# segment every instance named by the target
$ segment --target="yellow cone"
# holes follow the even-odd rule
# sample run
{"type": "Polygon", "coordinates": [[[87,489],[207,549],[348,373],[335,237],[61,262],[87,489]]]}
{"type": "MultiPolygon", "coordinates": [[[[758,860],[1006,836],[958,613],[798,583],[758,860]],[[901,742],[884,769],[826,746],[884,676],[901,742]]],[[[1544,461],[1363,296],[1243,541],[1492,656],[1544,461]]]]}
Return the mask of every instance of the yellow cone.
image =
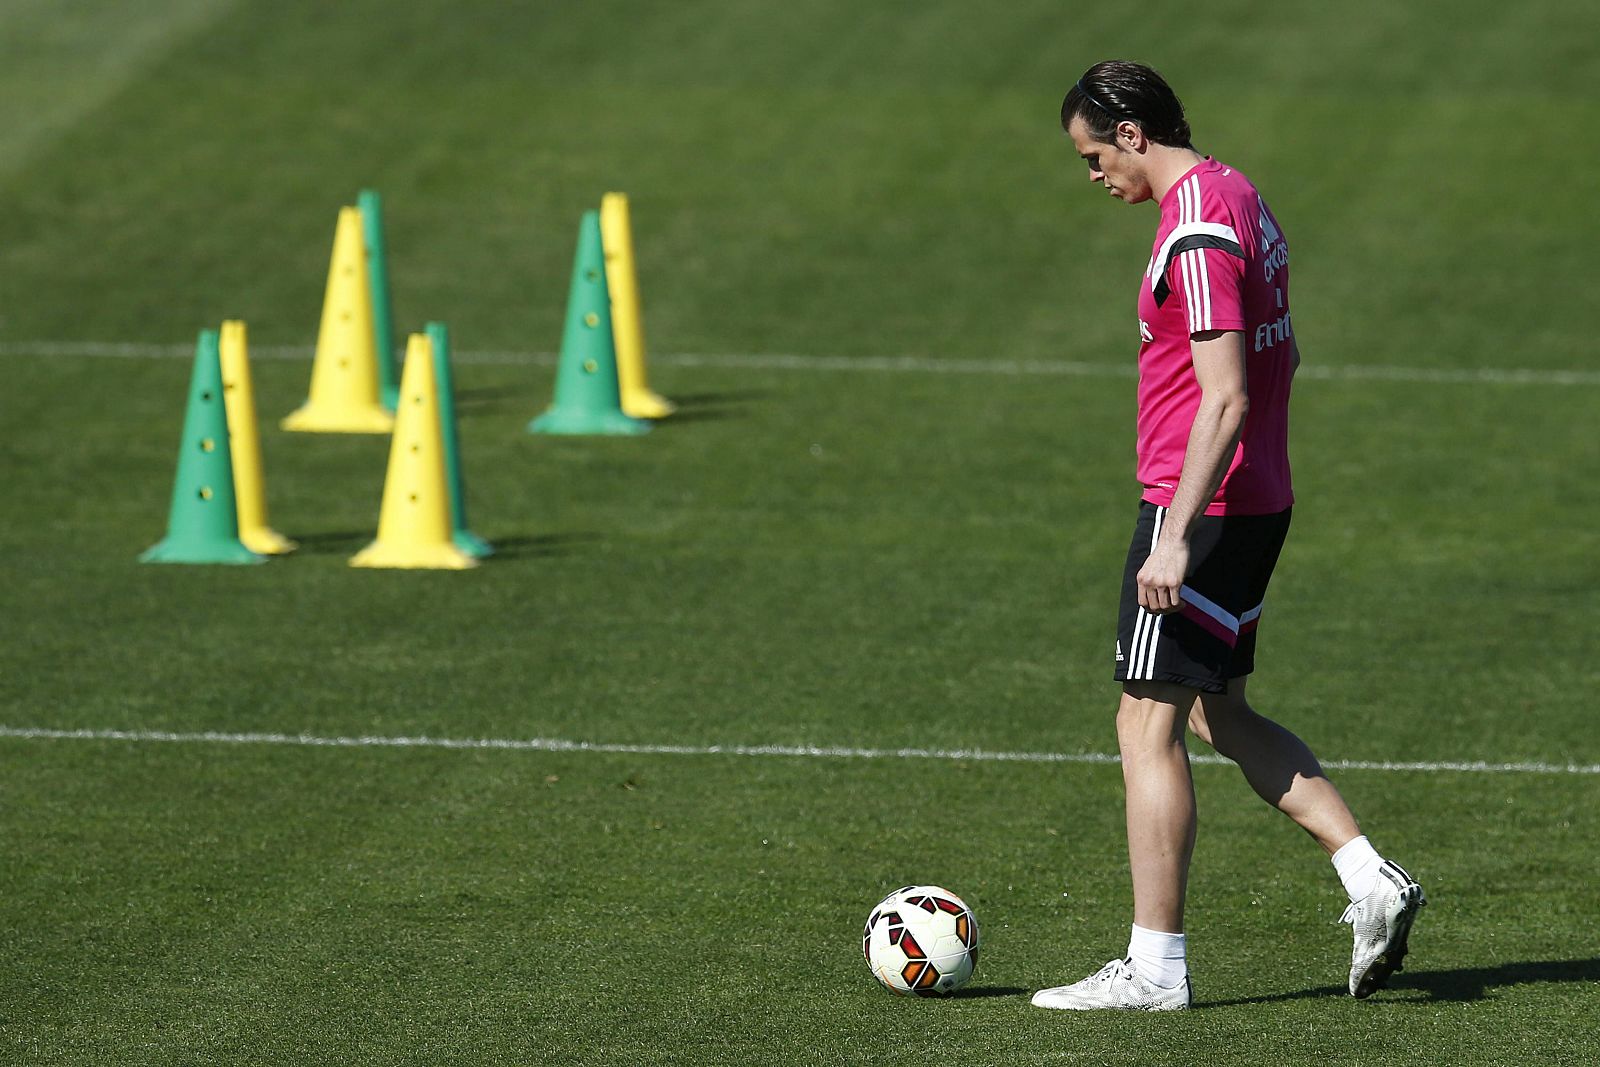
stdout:
{"type": "Polygon", "coordinates": [[[432,342],[425,334],[413,334],[409,338],[400,391],[399,406],[386,477],[377,539],[349,561],[354,567],[461,569],[477,566],[477,559],[454,546],[432,342]]]}
{"type": "Polygon", "coordinates": [[[606,273],[611,301],[611,312],[621,403],[624,413],[635,418],[661,418],[676,410],[672,403],[650,390],[647,380],[646,359],[628,197],[621,193],[606,193],[602,200],[600,218],[606,273]]]}
{"type": "Polygon", "coordinates": [[[225,412],[230,441],[240,541],[253,552],[265,555],[287,554],[297,547],[296,543],[270,528],[268,522],[259,434],[248,354],[246,323],[231,319],[223,323],[220,334],[220,360],[225,412]]]}
{"type": "Polygon", "coordinates": [[[359,208],[345,207],[340,209],[307,403],[282,421],[283,429],[310,432],[387,433],[393,429],[394,417],[381,405],[371,298],[359,208]]]}

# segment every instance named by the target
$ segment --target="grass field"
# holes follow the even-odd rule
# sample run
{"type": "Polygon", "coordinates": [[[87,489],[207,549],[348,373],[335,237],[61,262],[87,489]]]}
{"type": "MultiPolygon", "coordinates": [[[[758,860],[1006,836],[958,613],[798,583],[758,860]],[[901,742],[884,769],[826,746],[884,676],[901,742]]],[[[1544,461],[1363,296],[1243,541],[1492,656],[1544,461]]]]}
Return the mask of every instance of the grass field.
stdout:
{"type": "Polygon", "coordinates": [[[1580,4],[1468,2],[1439,13],[1365,1],[1306,15],[1235,2],[1065,14],[1057,4],[743,3],[530,5],[0,1],[0,848],[0,1062],[21,1064],[1022,1063],[1593,1063],[1600,1036],[1600,897],[1595,888],[1600,746],[1587,705],[1599,682],[1600,509],[1591,486],[1600,386],[1587,307],[1600,47],[1580,4]],[[1116,765],[973,756],[1112,752],[1109,627],[1136,495],[1132,481],[1133,295],[1155,214],[1104,202],[1055,126],[1061,93],[1085,66],[1111,54],[1154,62],[1184,94],[1201,146],[1255,177],[1295,245],[1295,328],[1308,362],[1295,404],[1296,524],[1263,621],[1259,703],[1342,765],[1335,777],[1377,844],[1422,878],[1431,899],[1393,989],[1365,1003],[1342,994],[1349,946],[1338,882],[1315,848],[1222,765],[1195,767],[1202,817],[1189,920],[1198,1010],[1170,1018],[1062,1018],[1027,1005],[1031,989],[1081,977],[1124,948],[1129,899],[1116,765]],[[380,573],[346,567],[375,527],[387,440],[282,434],[276,421],[304,398],[336,209],[367,185],[384,192],[398,326],[451,323],[473,526],[501,551],[471,574],[380,573]],[[194,332],[232,315],[250,321],[273,525],[303,542],[299,554],[258,568],[144,567],[134,559],[162,535],[194,332]],[[639,440],[533,438],[522,426],[548,402],[578,215],[613,187],[631,193],[654,382],[683,412],[639,440]],[[913,880],[946,884],[976,907],[986,948],[966,996],[901,1002],[877,990],[859,957],[859,924],[882,893],[913,880]],[[299,737],[592,741],[604,749],[290,743],[299,737]],[[754,755],[761,746],[874,749],[878,755],[754,755]],[[901,747],[970,754],[908,759],[901,747]]]}

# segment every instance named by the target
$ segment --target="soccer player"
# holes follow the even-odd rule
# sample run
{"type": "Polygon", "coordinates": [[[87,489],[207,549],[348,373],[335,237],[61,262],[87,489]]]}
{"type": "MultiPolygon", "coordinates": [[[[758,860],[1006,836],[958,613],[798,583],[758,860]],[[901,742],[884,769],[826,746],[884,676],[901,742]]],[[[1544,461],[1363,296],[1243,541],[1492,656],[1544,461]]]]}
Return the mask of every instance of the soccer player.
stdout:
{"type": "Polygon", "coordinates": [[[1376,852],[1308,747],[1292,732],[1255,712],[1246,698],[1266,589],[1290,523],[1292,496],[1287,445],[1289,388],[1300,357],[1289,314],[1289,249],[1281,228],[1251,182],[1241,172],[1195,150],[1180,101],[1158,72],[1139,64],[1110,60],[1092,66],[1065,95],[1060,119],[1095,183],[1126,204],[1155,201],[1161,216],[1139,293],[1137,475],[1145,488],[1125,570],[1116,649],[1115,679],[1123,684],[1116,724],[1123,769],[1134,910],[1128,953],[1077,984],[1038,991],[1031,1002],[1045,1008],[1174,1010],[1192,1005],[1184,935],[1185,886],[1196,833],[1196,812],[1184,727],[1238,765],[1257,794],[1307,831],[1328,854],[1351,902],[1342,919],[1355,928],[1349,992],[1365,999],[1399,968],[1424,893],[1408,873],[1376,852]]]}

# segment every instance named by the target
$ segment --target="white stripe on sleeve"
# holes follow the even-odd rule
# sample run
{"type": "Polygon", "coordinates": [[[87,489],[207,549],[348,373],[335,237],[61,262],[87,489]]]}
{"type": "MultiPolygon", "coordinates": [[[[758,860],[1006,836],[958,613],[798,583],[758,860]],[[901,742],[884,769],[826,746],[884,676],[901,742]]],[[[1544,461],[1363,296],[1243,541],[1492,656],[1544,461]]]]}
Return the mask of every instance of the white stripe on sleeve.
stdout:
{"type": "Polygon", "coordinates": [[[1191,333],[1197,332],[1203,328],[1201,324],[1203,311],[1204,293],[1202,278],[1203,264],[1201,260],[1202,252],[1197,249],[1184,253],[1185,268],[1190,279],[1189,328],[1191,333]]]}
{"type": "MultiPolygon", "coordinates": [[[[1211,329],[1211,318],[1208,270],[1204,250],[1198,249],[1193,252],[1196,294],[1192,333],[1211,329]]],[[[1200,222],[1202,218],[1200,176],[1196,173],[1185,183],[1189,188],[1190,218],[1192,222],[1200,222]]]]}

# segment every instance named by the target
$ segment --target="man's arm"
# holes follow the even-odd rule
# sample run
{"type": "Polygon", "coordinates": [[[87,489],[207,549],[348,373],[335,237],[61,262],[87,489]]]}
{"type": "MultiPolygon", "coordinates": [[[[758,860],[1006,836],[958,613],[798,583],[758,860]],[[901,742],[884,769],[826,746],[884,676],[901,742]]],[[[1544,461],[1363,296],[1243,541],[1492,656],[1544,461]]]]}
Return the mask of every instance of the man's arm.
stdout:
{"type": "Polygon", "coordinates": [[[1188,568],[1190,530],[1194,520],[1205,512],[1228,469],[1240,440],[1249,403],[1242,330],[1196,332],[1191,338],[1191,352],[1195,374],[1202,394],[1188,441],[1181,476],[1156,545],[1137,575],[1139,605],[1158,615],[1178,609],[1180,592],[1188,568]]]}

